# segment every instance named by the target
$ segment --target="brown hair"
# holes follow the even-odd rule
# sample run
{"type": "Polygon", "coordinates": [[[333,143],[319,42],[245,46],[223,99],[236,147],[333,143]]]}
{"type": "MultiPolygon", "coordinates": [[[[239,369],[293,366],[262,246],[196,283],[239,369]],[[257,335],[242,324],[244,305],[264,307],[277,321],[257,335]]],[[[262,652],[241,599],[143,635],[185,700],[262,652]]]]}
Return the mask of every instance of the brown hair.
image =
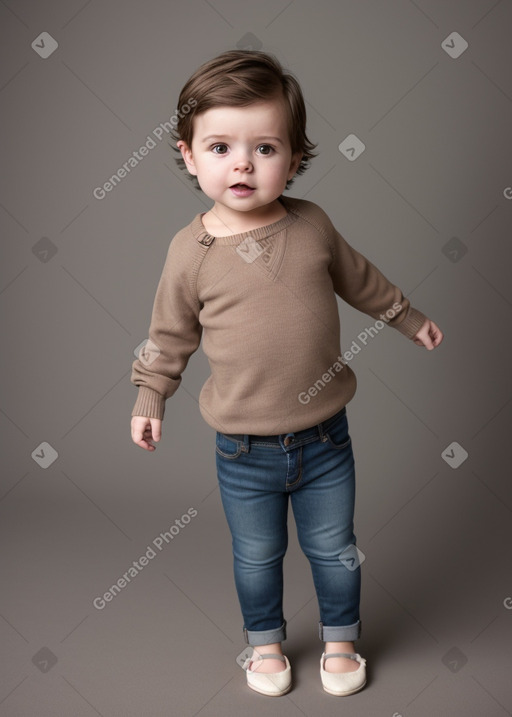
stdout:
{"type": "MultiPolygon", "coordinates": [[[[292,154],[296,152],[303,153],[296,174],[302,174],[309,166],[311,158],[318,156],[312,151],[317,145],[310,142],[306,134],[306,110],[301,88],[296,78],[291,73],[285,73],[279,61],[275,56],[256,50],[229,50],[201,65],[185,84],[179,96],[177,115],[178,121],[169,134],[174,142],[171,146],[179,155],[175,160],[181,170],[187,167],[175,142],[183,139],[189,148],[192,146],[194,117],[214,107],[225,106],[247,106],[253,103],[281,97],[285,100],[287,111],[287,125],[292,154]]],[[[189,175],[196,188],[201,189],[194,175],[189,175]]],[[[286,190],[293,182],[293,178],[286,183],[286,190]]]]}

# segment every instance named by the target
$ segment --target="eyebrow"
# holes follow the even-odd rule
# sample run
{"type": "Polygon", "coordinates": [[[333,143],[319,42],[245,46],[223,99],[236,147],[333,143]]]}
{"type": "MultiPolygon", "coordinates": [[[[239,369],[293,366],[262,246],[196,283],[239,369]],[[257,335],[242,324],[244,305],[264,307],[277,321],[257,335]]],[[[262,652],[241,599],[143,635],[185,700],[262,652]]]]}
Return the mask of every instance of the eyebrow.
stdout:
{"type": "MultiPolygon", "coordinates": [[[[222,135],[218,134],[216,135],[209,135],[205,137],[200,140],[204,143],[214,139],[222,140],[223,139],[230,139],[230,135],[222,135]]],[[[283,144],[282,140],[278,137],[270,136],[261,136],[256,138],[256,141],[269,140],[283,144]]]]}

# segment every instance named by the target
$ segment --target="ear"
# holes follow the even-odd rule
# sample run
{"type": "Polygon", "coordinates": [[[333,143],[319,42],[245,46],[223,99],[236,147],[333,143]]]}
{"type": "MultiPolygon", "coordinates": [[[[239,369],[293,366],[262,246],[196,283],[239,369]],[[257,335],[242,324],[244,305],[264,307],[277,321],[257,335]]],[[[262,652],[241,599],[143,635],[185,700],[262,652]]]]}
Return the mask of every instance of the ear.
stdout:
{"type": "Polygon", "coordinates": [[[300,164],[302,157],[302,152],[298,152],[293,154],[291,159],[290,166],[288,174],[288,180],[292,179],[296,172],[300,164]]]}
{"type": "Polygon", "coordinates": [[[183,159],[190,174],[197,175],[197,172],[193,158],[191,149],[188,146],[184,140],[179,140],[177,143],[177,147],[179,148],[182,155],[183,159]]]}

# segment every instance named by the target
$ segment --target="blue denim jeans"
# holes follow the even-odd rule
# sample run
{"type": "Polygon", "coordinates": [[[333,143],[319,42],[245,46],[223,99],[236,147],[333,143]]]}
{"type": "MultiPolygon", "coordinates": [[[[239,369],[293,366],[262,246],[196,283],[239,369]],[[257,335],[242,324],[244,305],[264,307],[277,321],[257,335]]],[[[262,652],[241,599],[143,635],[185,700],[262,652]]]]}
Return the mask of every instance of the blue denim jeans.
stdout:
{"type": "Polygon", "coordinates": [[[310,564],[319,607],[319,638],[324,641],[354,641],[360,636],[361,622],[359,617],[360,569],[353,526],[355,495],[355,466],[345,406],[336,414],[318,425],[293,433],[266,436],[216,433],[216,465],[222,503],[232,537],[235,584],[244,621],[243,630],[245,642],[253,646],[270,644],[286,639],[286,622],[283,612],[283,560],[288,544],[287,520],[289,495],[291,500],[299,543],[310,564]]]}

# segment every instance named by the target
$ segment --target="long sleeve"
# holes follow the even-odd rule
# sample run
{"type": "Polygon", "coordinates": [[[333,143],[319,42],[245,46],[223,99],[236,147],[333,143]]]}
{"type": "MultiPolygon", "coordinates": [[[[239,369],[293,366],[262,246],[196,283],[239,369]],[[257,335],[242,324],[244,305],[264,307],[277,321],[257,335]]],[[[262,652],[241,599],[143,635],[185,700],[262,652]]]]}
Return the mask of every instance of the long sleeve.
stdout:
{"type": "Polygon", "coordinates": [[[374,264],[347,243],[340,233],[329,222],[328,240],[333,258],[329,268],[336,294],[353,307],[377,319],[383,320],[408,338],[412,338],[421,327],[427,318],[422,312],[412,307],[409,300],[405,298],[400,288],[391,283],[374,264]]]}
{"type": "Polygon", "coordinates": [[[131,382],[139,388],[137,399],[131,415],[152,417],[162,419],[165,412],[165,401],[175,393],[181,382],[181,375],[185,368],[191,355],[196,351],[201,341],[202,329],[199,319],[200,303],[191,286],[193,276],[187,256],[187,249],[176,235],[170,244],[165,263],[155,296],[149,332],[149,340],[132,365],[131,382]]]}

